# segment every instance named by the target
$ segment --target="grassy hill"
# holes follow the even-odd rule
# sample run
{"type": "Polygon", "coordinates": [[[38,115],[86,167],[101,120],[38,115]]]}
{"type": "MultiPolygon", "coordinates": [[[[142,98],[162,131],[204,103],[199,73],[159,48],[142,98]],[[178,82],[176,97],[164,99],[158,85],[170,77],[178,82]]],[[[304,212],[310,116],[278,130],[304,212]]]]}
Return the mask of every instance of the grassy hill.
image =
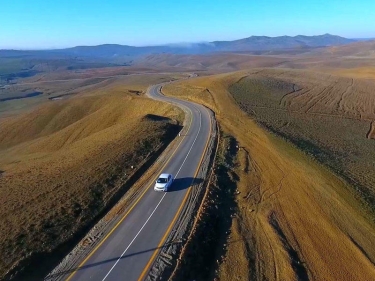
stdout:
{"type": "Polygon", "coordinates": [[[368,40],[370,41],[361,42],[357,42],[350,44],[342,46],[335,46],[329,47],[323,50],[322,49],[322,53],[335,55],[338,56],[351,56],[367,58],[374,58],[375,56],[375,41],[373,40],[368,40]]]}
{"type": "Polygon", "coordinates": [[[375,143],[369,136],[372,124],[375,119],[374,97],[372,90],[375,82],[333,76],[326,74],[303,71],[265,70],[251,72],[243,77],[229,88],[229,90],[240,107],[266,128],[292,142],[301,149],[329,167],[353,185],[370,207],[374,206],[375,200],[375,177],[372,172],[375,167],[372,160],[375,156],[375,143]]]}
{"type": "MultiPolygon", "coordinates": [[[[226,140],[231,137],[238,147],[228,144],[226,150],[233,150],[233,163],[226,162],[224,174],[216,174],[218,181],[216,189],[224,189],[225,197],[221,200],[232,201],[225,217],[229,218],[229,230],[225,225],[225,220],[219,218],[214,222],[210,221],[209,225],[216,228],[214,232],[218,242],[211,245],[210,252],[215,248],[214,258],[210,261],[205,259],[205,267],[212,263],[212,274],[222,280],[236,280],[240,275],[242,279],[261,280],[334,280],[373,280],[375,275],[375,253],[374,249],[375,239],[374,214],[364,206],[355,189],[323,166],[288,142],[261,128],[256,121],[265,116],[276,124],[279,120],[279,103],[282,97],[291,92],[290,97],[286,95],[286,113],[293,106],[307,110],[322,112],[326,111],[333,105],[332,111],[337,110],[335,101],[337,97],[333,88],[337,85],[337,92],[342,94],[348,86],[345,79],[329,78],[324,75],[284,70],[276,71],[256,70],[203,77],[166,86],[163,91],[167,94],[203,103],[214,110],[226,140]],[[306,85],[314,85],[313,90],[320,87],[324,89],[314,94],[307,92],[298,95],[297,89],[306,89],[306,85]],[[241,96],[241,104],[246,112],[240,109],[236,102],[241,96]],[[260,114],[261,110],[265,111],[268,106],[269,114],[260,114]],[[245,108],[245,104],[253,105],[245,108]],[[224,177],[226,181],[219,181],[224,177]]],[[[367,103],[370,96],[358,90],[353,97],[349,88],[341,104],[350,111],[367,103]],[[352,103],[357,96],[358,102],[352,103]]],[[[333,134],[346,129],[348,135],[358,133],[354,127],[348,127],[339,119],[335,120],[331,133],[322,127],[322,133],[333,134]]],[[[192,268],[184,268],[184,276],[191,278],[198,276],[212,276],[207,268],[203,271],[196,271],[192,268]]],[[[290,115],[290,123],[297,121],[308,127],[310,121],[290,115]]],[[[364,132],[351,138],[352,146],[357,139],[368,141],[364,132]]],[[[319,138],[319,128],[314,128],[310,136],[319,138]]],[[[206,235],[213,232],[206,228],[205,242],[210,244],[211,238],[206,235]]],[[[353,90],[359,87],[367,88],[356,80],[353,90]]],[[[197,246],[195,253],[198,257],[204,254],[197,246]]],[[[222,208],[224,203],[215,202],[218,198],[213,198],[213,203],[222,208]]],[[[216,192],[213,185],[210,192],[216,192]]],[[[219,165],[216,171],[222,171],[219,165]]],[[[374,145],[368,142],[369,147],[374,145]]]]}
{"type": "MultiPolygon", "coordinates": [[[[145,97],[126,90],[127,86],[126,82],[117,80],[98,89],[87,91],[87,95],[79,95],[74,98],[45,103],[30,111],[1,119],[0,134],[0,196],[1,200],[0,237],[0,277],[5,280],[20,270],[29,272],[20,279],[25,280],[34,280],[40,278],[32,275],[39,272],[32,267],[38,264],[39,271],[43,271],[43,266],[56,256],[56,249],[67,243],[77,243],[74,239],[94,221],[115,197],[126,192],[126,183],[134,172],[138,170],[142,164],[170,141],[177,133],[179,129],[178,122],[182,120],[182,113],[169,105],[151,100],[145,97]]],[[[143,84],[147,84],[147,78],[143,77],[143,84]]]]}

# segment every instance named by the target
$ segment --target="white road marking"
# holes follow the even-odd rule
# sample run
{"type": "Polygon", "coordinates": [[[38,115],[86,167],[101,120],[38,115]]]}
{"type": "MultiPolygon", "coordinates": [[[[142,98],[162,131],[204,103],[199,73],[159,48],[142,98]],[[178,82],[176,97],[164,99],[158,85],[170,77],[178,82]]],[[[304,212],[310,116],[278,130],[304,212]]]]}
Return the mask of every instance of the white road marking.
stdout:
{"type": "Polygon", "coordinates": [[[201,117],[201,112],[199,112],[200,121],[199,128],[198,132],[194,140],[192,145],[189,150],[184,160],[176,174],[175,177],[176,178],[184,164],[192,149],[200,132],[202,120],[201,117]]]}
{"type": "Polygon", "coordinates": [[[115,267],[120,260],[124,255],[141,232],[148,222],[157,209],[159,205],[160,205],[166,194],[166,192],[162,197],[161,199],[149,217],[143,225],[139,231],[135,236],[128,246],[123,252],[116,262],[111,268],[102,280],[103,281],[107,278],[110,273],[115,267]]]}

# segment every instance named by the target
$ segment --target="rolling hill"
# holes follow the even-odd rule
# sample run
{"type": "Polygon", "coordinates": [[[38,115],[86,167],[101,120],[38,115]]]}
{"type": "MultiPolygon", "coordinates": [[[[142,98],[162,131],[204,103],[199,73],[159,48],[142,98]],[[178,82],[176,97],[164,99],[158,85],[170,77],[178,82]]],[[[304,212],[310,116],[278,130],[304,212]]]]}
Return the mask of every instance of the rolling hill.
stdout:
{"type": "MultiPolygon", "coordinates": [[[[102,83],[90,85],[89,89],[84,86],[85,80],[75,81],[78,93],[66,99],[41,101],[38,106],[28,107],[20,113],[6,117],[0,117],[0,211],[0,280],[40,280],[49,263],[57,262],[59,253],[64,253],[70,244],[75,245],[80,236],[103,212],[129,189],[129,183],[135,173],[140,173],[146,162],[157,155],[170,142],[180,129],[179,123],[182,119],[182,112],[170,105],[149,99],[142,95],[150,84],[168,79],[156,75],[152,76],[122,76],[102,83]]],[[[60,85],[56,82],[52,85],[41,82],[39,86],[53,91],[74,85],[65,82],[60,85]]]]}
{"type": "MultiPolygon", "coordinates": [[[[223,150],[228,151],[234,147],[232,163],[221,159],[215,169],[214,184],[209,187],[208,195],[224,189],[226,194],[222,198],[212,197],[202,209],[207,210],[212,206],[212,215],[201,223],[204,235],[197,242],[194,255],[180,257],[181,262],[191,259],[193,267],[183,267],[181,271],[186,280],[209,274],[206,266],[213,263],[212,272],[220,280],[255,280],[373,280],[375,275],[375,252],[373,246],[375,242],[373,213],[364,206],[355,186],[350,186],[339,177],[287,142],[257,125],[265,120],[289,135],[299,133],[315,141],[317,150],[336,149],[327,160],[332,161],[341,156],[338,150],[351,156],[342,158],[347,161],[346,171],[351,170],[359,179],[363,176],[375,178],[370,174],[359,170],[368,167],[373,171],[373,157],[364,158],[365,152],[360,150],[374,151],[374,142],[366,138],[366,132],[369,128],[369,120],[364,131],[360,115],[370,117],[374,110],[370,107],[372,96],[371,87],[359,80],[353,82],[349,79],[305,71],[255,69],[246,71],[207,76],[171,84],[163,88],[165,94],[199,102],[214,110],[221,129],[223,142],[234,138],[234,145],[227,144],[223,150]],[[194,270],[198,266],[196,260],[207,254],[199,249],[211,241],[217,241],[209,246],[212,260],[205,259],[200,271],[194,270]],[[227,205],[231,206],[224,215],[221,210],[227,205]],[[207,225],[212,226],[213,232],[207,225]]],[[[373,183],[368,182],[368,187],[374,199],[373,183]]]]}
{"type": "Polygon", "coordinates": [[[370,41],[360,42],[354,42],[354,43],[342,46],[332,46],[328,48],[320,50],[318,53],[322,54],[326,54],[338,56],[349,56],[366,58],[375,58],[375,40],[368,40],[370,41]]]}

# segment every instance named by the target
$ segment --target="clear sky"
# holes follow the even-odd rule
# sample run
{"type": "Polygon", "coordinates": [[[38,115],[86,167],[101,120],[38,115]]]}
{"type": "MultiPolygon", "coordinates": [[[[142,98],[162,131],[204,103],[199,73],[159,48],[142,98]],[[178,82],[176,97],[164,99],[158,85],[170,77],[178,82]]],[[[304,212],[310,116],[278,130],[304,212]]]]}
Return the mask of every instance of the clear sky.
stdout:
{"type": "Polygon", "coordinates": [[[41,48],[56,48],[80,45],[94,45],[111,43],[141,46],[174,43],[240,39],[254,35],[279,36],[284,35],[317,35],[327,33],[353,38],[364,38],[375,37],[375,0],[263,0],[168,0],[73,0],[6,0],[0,7],[0,48],[34,49],[41,48]]]}

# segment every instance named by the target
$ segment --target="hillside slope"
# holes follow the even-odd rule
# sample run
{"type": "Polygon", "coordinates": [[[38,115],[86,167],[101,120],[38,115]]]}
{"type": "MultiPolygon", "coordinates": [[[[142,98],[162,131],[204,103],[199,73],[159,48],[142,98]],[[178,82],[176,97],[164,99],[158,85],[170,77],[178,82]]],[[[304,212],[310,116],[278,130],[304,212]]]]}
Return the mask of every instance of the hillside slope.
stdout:
{"type": "MultiPolygon", "coordinates": [[[[86,96],[44,104],[35,110],[12,117],[1,119],[0,136],[0,216],[0,275],[2,279],[9,270],[14,273],[33,262],[42,269],[44,262],[54,257],[51,253],[85,229],[107,205],[111,198],[123,190],[126,182],[135,171],[152,155],[171,140],[179,129],[178,121],[182,116],[180,111],[166,104],[150,100],[145,97],[123,92],[107,86],[106,91],[100,95],[86,96]]],[[[32,269],[27,276],[28,280],[35,280],[32,274],[38,272],[32,269]]]]}
{"type": "Polygon", "coordinates": [[[349,56],[366,58],[375,58],[375,43],[374,39],[369,41],[361,42],[357,42],[350,44],[349,44],[342,46],[334,46],[323,49],[318,53],[325,54],[329,54],[342,57],[345,56],[349,56]]]}
{"type": "Polygon", "coordinates": [[[234,194],[236,207],[232,219],[230,231],[222,234],[228,240],[222,245],[218,245],[216,251],[219,256],[224,246],[224,257],[216,256],[219,262],[217,274],[220,280],[238,280],[239,275],[242,279],[261,280],[371,280],[375,278],[375,226],[373,222],[373,215],[364,210],[360,201],[354,198],[353,190],[333,174],[291,145],[260,128],[246,113],[240,110],[229,91],[229,87],[248,74],[244,72],[205,77],[166,86],[163,91],[167,94],[203,103],[214,110],[222,129],[225,133],[234,137],[240,147],[232,173],[232,180],[236,183],[238,192],[234,194]]]}

